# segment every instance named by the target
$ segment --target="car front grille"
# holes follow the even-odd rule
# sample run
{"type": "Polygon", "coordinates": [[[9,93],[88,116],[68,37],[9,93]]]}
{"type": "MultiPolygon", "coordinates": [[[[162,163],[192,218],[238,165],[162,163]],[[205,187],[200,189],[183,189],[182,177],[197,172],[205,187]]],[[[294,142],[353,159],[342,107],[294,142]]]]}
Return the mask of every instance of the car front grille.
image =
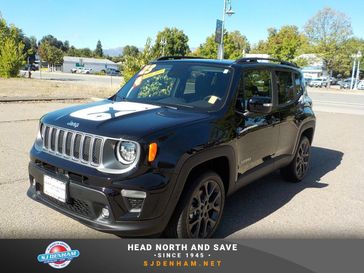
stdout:
{"type": "Polygon", "coordinates": [[[102,163],[102,159],[104,139],[101,137],[87,134],[80,132],[70,130],[47,125],[43,125],[41,133],[43,142],[42,141],[43,150],[64,158],[72,160],[87,165],[91,165],[97,167],[102,163]]]}

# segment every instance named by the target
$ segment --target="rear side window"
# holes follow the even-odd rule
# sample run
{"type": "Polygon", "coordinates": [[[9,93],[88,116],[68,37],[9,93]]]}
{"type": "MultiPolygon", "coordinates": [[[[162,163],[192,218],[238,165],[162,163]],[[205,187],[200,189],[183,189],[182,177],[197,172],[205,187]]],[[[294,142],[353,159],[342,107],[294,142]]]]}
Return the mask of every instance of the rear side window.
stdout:
{"type": "Polygon", "coordinates": [[[244,71],[243,77],[244,95],[245,107],[247,107],[247,103],[252,96],[257,96],[264,97],[271,100],[272,96],[271,73],[269,70],[246,70],[248,71],[244,71]]]}
{"type": "Polygon", "coordinates": [[[287,71],[276,71],[277,82],[278,96],[278,102],[279,104],[283,104],[291,102],[296,96],[296,90],[294,84],[293,85],[292,73],[287,71]]]}
{"type": "Polygon", "coordinates": [[[303,90],[302,88],[303,84],[302,82],[303,80],[300,74],[298,73],[294,73],[293,76],[294,74],[295,91],[295,95],[297,95],[301,94],[303,90]]]}

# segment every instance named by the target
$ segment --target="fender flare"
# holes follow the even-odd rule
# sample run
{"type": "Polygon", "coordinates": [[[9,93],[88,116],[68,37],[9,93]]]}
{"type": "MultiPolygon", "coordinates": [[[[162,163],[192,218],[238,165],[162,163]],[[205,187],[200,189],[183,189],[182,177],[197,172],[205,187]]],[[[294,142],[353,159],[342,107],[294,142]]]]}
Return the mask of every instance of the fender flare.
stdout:
{"type": "Polygon", "coordinates": [[[228,190],[227,195],[233,190],[235,183],[237,175],[236,166],[236,159],[235,152],[233,147],[229,145],[222,145],[222,146],[206,149],[191,156],[185,154],[176,165],[176,169],[178,170],[175,175],[175,183],[169,203],[168,203],[170,215],[166,215],[169,220],[174,212],[183,192],[188,177],[193,168],[203,163],[213,159],[221,157],[225,157],[228,159],[229,167],[229,179],[228,183],[229,187],[228,190]]]}
{"type": "Polygon", "coordinates": [[[308,129],[313,129],[313,135],[314,135],[316,123],[316,120],[313,118],[301,124],[300,128],[299,129],[299,133],[298,133],[296,138],[295,143],[294,149],[292,157],[295,155],[298,145],[304,131],[308,129]]]}

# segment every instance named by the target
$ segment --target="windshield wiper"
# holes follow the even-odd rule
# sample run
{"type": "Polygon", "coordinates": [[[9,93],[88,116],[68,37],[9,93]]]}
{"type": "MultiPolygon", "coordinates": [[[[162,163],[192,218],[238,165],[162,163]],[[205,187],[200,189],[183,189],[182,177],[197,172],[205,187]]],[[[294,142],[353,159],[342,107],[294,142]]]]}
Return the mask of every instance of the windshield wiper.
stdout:
{"type": "Polygon", "coordinates": [[[150,104],[155,104],[161,106],[161,107],[165,107],[173,109],[177,109],[176,110],[180,108],[194,108],[193,106],[182,104],[178,104],[174,103],[172,104],[162,103],[154,102],[150,104]]]}

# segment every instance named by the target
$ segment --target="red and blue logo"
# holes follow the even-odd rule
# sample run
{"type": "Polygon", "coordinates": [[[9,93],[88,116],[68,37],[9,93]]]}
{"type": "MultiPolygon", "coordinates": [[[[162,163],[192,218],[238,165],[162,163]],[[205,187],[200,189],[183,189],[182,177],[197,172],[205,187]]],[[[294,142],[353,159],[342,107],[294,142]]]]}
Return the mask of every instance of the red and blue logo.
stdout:
{"type": "Polygon", "coordinates": [[[56,269],[61,269],[67,267],[73,259],[79,257],[80,253],[78,250],[72,250],[70,246],[66,243],[62,241],[56,241],[52,243],[51,243],[46,249],[44,254],[39,254],[37,258],[38,262],[43,263],[49,264],[52,267],[56,269]]]}

